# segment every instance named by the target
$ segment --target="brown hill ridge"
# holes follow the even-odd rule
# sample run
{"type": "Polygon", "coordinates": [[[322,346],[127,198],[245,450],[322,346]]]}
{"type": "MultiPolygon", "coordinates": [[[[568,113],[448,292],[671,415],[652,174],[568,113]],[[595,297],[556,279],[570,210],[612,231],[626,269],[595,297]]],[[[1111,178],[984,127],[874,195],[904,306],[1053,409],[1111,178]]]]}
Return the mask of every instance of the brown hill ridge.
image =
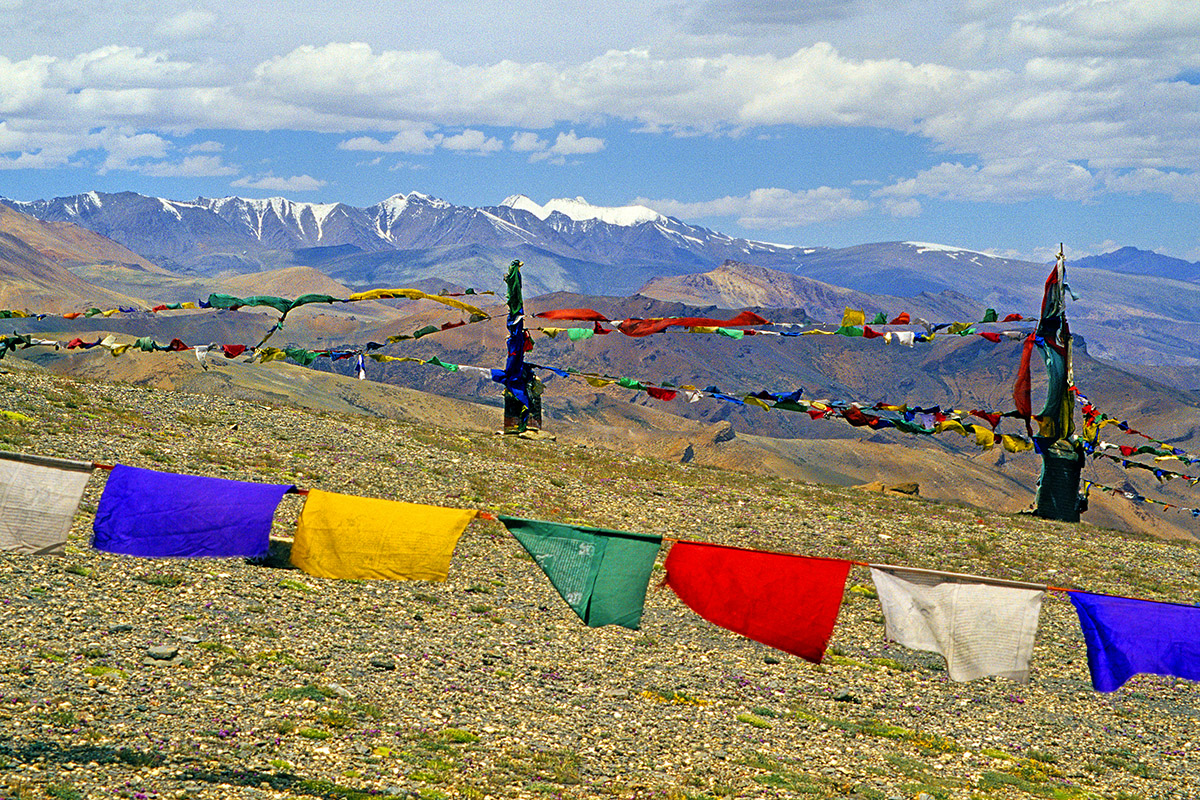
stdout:
{"type": "Polygon", "coordinates": [[[145,273],[164,271],[116,243],[82,228],[65,223],[45,223],[0,205],[0,307],[7,309],[26,309],[36,312],[67,312],[94,305],[146,305],[138,299],[94,285],[77,276],[66,267],[71,265],[113,263],[145,273]]]}

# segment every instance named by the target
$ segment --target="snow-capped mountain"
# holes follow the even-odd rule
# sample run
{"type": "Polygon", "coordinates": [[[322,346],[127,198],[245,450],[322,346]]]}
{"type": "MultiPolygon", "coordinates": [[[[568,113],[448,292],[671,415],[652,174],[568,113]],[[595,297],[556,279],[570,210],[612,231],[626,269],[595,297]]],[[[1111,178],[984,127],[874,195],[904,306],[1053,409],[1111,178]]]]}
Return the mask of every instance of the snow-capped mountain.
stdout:
{"type": "Polygon", "coordinates": [[[169,268],[189,273],[248,272],[297,263],[317,266],[350,286],[431,277],[471,284],[493,279],[513,257],[529,261],[528,275],[534,289],[618,293],[631,293],[653,276],[708,269],[730,258],[770,266],[791,267],[808,251],[731,237],[668,217],[643,206],[597,207],[580,198],[551,200],[542,206],[523,195],[513,195],[497,206],[480,208],[460,206],[417,192],[398,194],[363,209],[340,203],[300,203],[286,199],[202,198],[186,202],[127,193],[92,193],[30,202],[0,200],[16,210],[47,221],[68,221],[96,231],[169,268]]]}

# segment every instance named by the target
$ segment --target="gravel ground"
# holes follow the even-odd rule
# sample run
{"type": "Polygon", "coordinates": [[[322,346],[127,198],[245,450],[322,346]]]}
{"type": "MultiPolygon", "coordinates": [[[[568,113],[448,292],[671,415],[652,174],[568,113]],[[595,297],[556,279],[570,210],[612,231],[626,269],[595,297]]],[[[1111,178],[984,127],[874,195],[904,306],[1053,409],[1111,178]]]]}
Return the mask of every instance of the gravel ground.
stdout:
{"type": "MultiPolygon", "coordinates": [[[[475,521],[461,540],[446,583],[335,581],[311,577],[286,566],[286,551],[301,499],[289,496],[277,515],[272,564],[134,559],[98,553],[88,547],[91,519],[105,478],[99,470],[90,483],[64,558],[0,555],[0,798],[591,797],[1188,798],[1200,795],[1195,760],[1198,684],[1144,675],[1110,696],[1091,691],[1081,633],[1068,599],[1052,593],[1044,606],[1030,684],[995,679],[949,683],[940,658],[888,644],[868,572],[854,568],[826,664],[813,665],[712,626],[683,607],[669,590],[652,585],[641,630],[589,629],[579,623],[521,548],[496,522],[475,521]]],[[[1189,601],[1200,583],[1200,552],[1193,546],[901,497],[885,496],[617,455],[602,450],[273,407],[216,397],[56,378],[7,363],[0,386],[3,449],[308,487],[819,555],[972,572],[1136,596],[1189,601]]]]}

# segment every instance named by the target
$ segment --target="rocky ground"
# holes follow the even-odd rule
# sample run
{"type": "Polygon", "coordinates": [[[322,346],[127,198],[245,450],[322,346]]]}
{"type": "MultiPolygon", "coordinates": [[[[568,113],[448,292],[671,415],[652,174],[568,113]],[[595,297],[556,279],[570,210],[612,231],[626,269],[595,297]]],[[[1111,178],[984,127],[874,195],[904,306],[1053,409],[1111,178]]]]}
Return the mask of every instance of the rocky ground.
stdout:
{"type": "MultiPolygon", "coordinates": [[[[641,630],[589,629],[580,624],[518,544],[495,522],[475,521],[463,536],[445,583],[335,581],[311,577],[286,566],[287,542],[302,500],[289,496],[277,516],[274,562],[141,560],[91,551],[88,534],[105,475],[97,470],[88,489],[64,558],[0,555],[0,798],[545,797],[1122,798],[1188,798],[1200,795],[1195,756],[1200,687],[1180,680],[1142,675],[1114,694],[1092,692],[1076,617],[1065,595],[1047,596],[1029,685],[997,679],[951,684],[938,657],[888,644],[868,572],[854,568],[826,664],[813,665],[712,626],[684,607],[669,590],[652,585],[641,630]]],[[[0,365],[0,448],[26,452],[308,487],[819,555],[977,573],[1142,597],[1190,602],[1200,586],[1200,553],[1196,547],[958,506],[613,454],[603,450],[136,387],[53,377],[9,360],[0,365]]]]}

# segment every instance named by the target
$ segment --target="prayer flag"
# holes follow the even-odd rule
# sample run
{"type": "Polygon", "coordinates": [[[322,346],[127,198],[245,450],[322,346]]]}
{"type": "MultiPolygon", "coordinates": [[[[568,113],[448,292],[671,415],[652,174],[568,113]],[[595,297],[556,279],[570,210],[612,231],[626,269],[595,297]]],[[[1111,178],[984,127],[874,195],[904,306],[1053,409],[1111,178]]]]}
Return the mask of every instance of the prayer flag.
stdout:
{"type": "Polygon", "coordinates": [[[966,681],[988,676],[999,676],[1026,683],[1045,586],[993,581],[972,576],[872,564],[871,572],[883,612],[887,637],[911,649],[940,653],[946,659],[948,672],[953,681],[966,681]]]}
{"type": "Polygon", "coordinates": [[[845,580],[851,565],[849,561],[773,553],[695,542],[678,542],[673,545],[665,563],[666,581],[685,604],[708,621],[752,639],[816,663],[821,661],[837,617],[844,591],[845,580]]]}
{"type": "Polygon", "coordinates": [[[500,516],[500,520],[536,561],[569,606],[590,628],[614,623],[634,630],[639,627],[650,574],[662,540],[657,536],[500,516]]]}
{"type": "Polygon", "coordinates": [[[845,328],[850,327],[857,327],[862,328],[865,324],[865,314],[863,310],[846,307],[844,313],[841,323],[841,327],[845,328]]]}
{"type": "Polygon", "coordinates": [[[93,547],[107,552],[144,557],[238,557],[259,558],[267,556],[273,515],[284,494],[294,489],[292,485],[261,484],[208,477],[159,472],[117,464],[109,475],[95,515],[93,547]]]}
{"type": "Polygon", "coordinates": [[[457,542],[469,523],[479,512],[474,509],[448,508],[379,499],[365,498],[311,489],[299,518],[290,559],[292,564],[313,576],[346,579],[397,579],[441,581],[447,578],[450,561],[457,542]]]}
{"type": "Polygon", "coordinates": [[[65,550],[65,542],[85,487],[93,468],[91,463],[3,453],[0,462],[0,551],[44,555],[62,555],[65,550]]]}
{"type": "Polygon", "coordinates": [[[1200,607],[1077,592],[1070,592],[1070,598],[1077,612],[1087,647],[1089,668],[1094,689],[1108,693],[1119,688],[1133,675],[1143,673],[1175,676],[1191,680],[1200,680],[1200,607]]]}

